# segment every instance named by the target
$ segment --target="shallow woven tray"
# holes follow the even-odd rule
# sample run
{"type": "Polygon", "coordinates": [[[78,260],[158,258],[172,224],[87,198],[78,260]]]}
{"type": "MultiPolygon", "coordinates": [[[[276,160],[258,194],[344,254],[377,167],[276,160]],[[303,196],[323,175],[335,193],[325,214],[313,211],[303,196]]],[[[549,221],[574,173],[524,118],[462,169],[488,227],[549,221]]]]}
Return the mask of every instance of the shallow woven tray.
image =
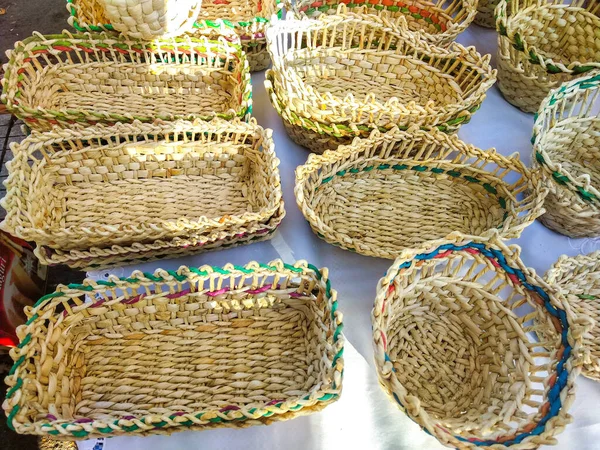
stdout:
{"type": "Polygon", "coordinates": [[[286,10],[293,11],[296,18],[308,17],[315,18],[322,14],[337,14],[339,5],[346,5],[352,12],[365,8],[373,14],[380,14],[388,17],[401,18],[405,19],[408,29],[414,32],[418,32],[427,41],[440,46],[446,46],[455,40],[457,36],[465,30],[473,20],[477,12],[477,0],[438,0],[434,1],[420,0],[406,0],[402,1],[384,0],[357,1],[350,3],[346,0],[296,0],[293,4],[288,0],[286,4],[286,10]]]}
{"type": "Polygon", "coordinates": [[[499,0],[479,0],[477,6],[477,13],[473,21],[475,23],[478,25],[489,28],[494,28],[494,30],[496,26],[495,15],[495,9],[498,4],[499,0]]]}
{"type": "Polygon", "coordinates": [[[435,47],[421,41],[415,36],[386,25],[365,14],[346,13],[333,16],[321,16],[316,20],[291,20],[274,24],[267,30],[268,47],[273,59],[273,67],[267,74],[266,86],[271,102],[283,119],[294,125],[335,138],[350,136],[367,137],[375,126],[384,132],[395,124],[402,128],[415,124],[427,128],[435,127],[448,132],[456,131],[460,125],[469,121],[471,114],[477,110],[485,97],[487,89],[495,82],[495,72],[489,64],[489,55],[483,57],[472,48],[466,48],[453,43],[448,50],[435,47]]]}
{"type": "Polygon", "coordinates": [[[498,75],[499,87],[506,100],[526,112],[536,112],[540,104],[549,91],[574,78],[595,68],[600,68],[600,42],[596,34],[600,26],[600,3],[595,1],[575,0],[565,3],[561,0],[501,0],[496,11],[499,36],[498,57],[498,75]]]}
{"type": "MultiPolygon", "coordinates": [[[[283,4],[281,0],[203,0],[202,5],[198,19],[194,25],[193,35],[213,35],[213,31],[232,31],[239,36],[243,49],[246,53],[251,71],[265,70],[270,64],[270,58],[266,48],[265,29],[274,14],[281,19],[283,4]]],[[[67,0],[67,8],[70,14],[69,24],[77,30],[94,32],[114,30],[97,0],[67,0]]]]}
{"type": "Polygon", "coordinates": [[[574,314],[579,317],[586,317],[594,320],[595,324],[591,331],[584,335],[583,344],[590,353],[590,358],[583,367],[582,375],[600,382],[600,250],[586,255],[580,255],[573,257],[561,256],[548,271],[545,275],[546,282],[559,288],[569,304],[574,314]]]}
{"type": "Polygon", "coordinates": [[[248,117],[251,111],[251,88],[248,64],[241,48],[222,39],[218,41],[209,41],[205,38],[176,38],[149,42],[131,40],[111,34],[75,35],[66,34],[45,37],[37,33],[21,42],[16,42],[14,50],[10,52],[3,84],[2,100],[9,110],[33,129],[46,130],[55,125],[69,127],[76,122],[87,125],[123,122],[184,119],[191,120],[197,118],[208,120],[216,116],[227,119],[248,117]]]}
{"type": "Polygon", "coordinates": [[[541,167],[543,184],[550,190],[545,203],[546,212],[540,219],[542,223],[553,230],[571,237],[592,237],[600,235],[600,71],[595,71],[588,75],[562,85],[559,89],[552,91],[542,103],[535,122],[533,139],[534,147],[532,160],[534,167],[541,167]]]}
{"type": "Polygon", "coordinates": [[[152,242],[159,239],[184,238],[221,231],[235,232],[242,227],[263,225],[275,215],[283,203],[278,167],[279,161],[275,156],[271,130],[263,130],[252,118],[250,123],[225,121],[217,118],[211,122],[197,121],[193,123],[184,121],[151,125],[138,123],[108,127],[94,127],[78,130],[56,130],[51,133],[34,133],[21,143],[12,145],[14,159],[8,164],[7,196],[0,202],[8,212],[0,227],[14,235],[61,251],[152,242]]]}
{"type": "Polygon", "coordinates": [[[306,164],[297,168],[295,192],[298,205],[315,233],[328,242],[365,255],[394,259],[404,248],[416,246],[430,240],[440,239],[455,230],[475,235],[485,235],[499,229],[502,238],[515,238],[543,212],[542,205],[546,192],[542,190],[539,177],[529,171],[516,155],[508,158],[496,153],[494,149],[483,151],[462,142],[457,137],[438,132],[425,132],[418,130],[406,132],[396,130],[384,135],[375,132],[371,138],[364,140],[356,139],[351,145],[339,147],[337,151],[329,151],[322,155],[310,155],[306,164]]]}
{"type": "Polygon", "coordinates": [[[585,356],[581,338],[590,323],[573,318],[563,296],[522,263],[518,246],[507,247],[498,236],[488,241],[455,233],[444,239],[403,251],[379,283],[372,315],[375,362],[380,382],[385,391],[410,418],[445,445],[462,449],[535,449],[541,445],[554,444],[554,439],[572,419],[568,412],[575,396],[575,380],[585,356]]]}
{"type": "Polygon", "coordinates": [[[148,243],[135,243],[129,246],[114,245],[102,248],[94,247],[84,250],[61,251],[42,246],[36,248],[34,252],[41,263],[47,265],[58,265],[63,264],[75,269],[89,271],[97,270],[119,266],[139,264],[161,259],[173,259],[209,251],[235,247],[271,239],[274,233],[285,215],[283,203],[280,208],[270,220],[247,227],[239,227],[232,231],[217,231],[209,235],[203,234],[188,236],[184,238],[175,238],[169,241],[159,240],[148,243]]]}
{"type": "Polygon", "coordinates": [[[235,266],[190,268],[183,266],[176,271],[156,270],[153,274],[136,271],[128,278],[109,277],[107,281],[85,280],[82,285],[61,286],[26,310],[30,320],[18,329],[21,344],[10,352],[15,364],[6,380],[9,390],[3,407],[8,416],[8,425],[21,434],[51,435],[64,439],[83,439],[98,436],[165,434],[183,430],[200,430],[213,427],[241,427],[278,421],[313,412],[336,400],[341,395],[343,360],[342,314],[337,310],[336,292],[331,289],[327,271],[300,261],[292,266],[274,261],[266,265],[252,262],[243,267],[235,266]]]}

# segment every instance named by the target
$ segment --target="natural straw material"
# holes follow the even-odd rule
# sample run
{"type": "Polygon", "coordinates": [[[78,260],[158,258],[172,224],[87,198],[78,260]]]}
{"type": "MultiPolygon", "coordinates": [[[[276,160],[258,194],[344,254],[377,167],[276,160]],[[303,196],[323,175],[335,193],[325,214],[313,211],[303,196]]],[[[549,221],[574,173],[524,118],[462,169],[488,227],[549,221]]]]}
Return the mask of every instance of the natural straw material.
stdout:
{"type": "Polygon", "coordinates": [[[341,13],[334,16],[323,15],[316,20],[290,20],[277,22],[267,30],[267,42],[273,61],[273,69],[267,73],[267,86],[271,101],[278,112],[290,124],[327,136],[335,143],[339,138],[360,136],[366,138],[374,127],[384,131],[395,125],[405,128],[414,124],[427,128],[435,128],[449,132],[456,131],[461,124],[468,122],[485,97],[487,89],[494,83],[496,73],[489,64],[489,55],[482,57],[473,47],[467,48],[455,43],[445,50],[420,41],[413,33],[408,34],[388,25],[378,16],[348,13],[341,13]]]}
{"type": "Polygon", "coordinates": [[[285,215],[283,204],[271,219],[262,223],[253,224],[247,227],[237,227],[231,231],[227,230],[220,230],[209,234],[203,233],[194,233],[184,238],[176,238],[167,241],[159,240],[147,243],[135,243],[129,246],[113,245],[105,247],[93,247],[89,249],[64,251],[42,246],[37,247],[34,252],[41,263],[45,265],[57,265],[64,264],[74,269],[90,271],[120,266],[139,264],[160,259],[178,258],[203,252],[235,247],[271,239],[274,233],[285,215]]]}
{"type": "Polygon", "coordinates": [[[537,175],[530,172],[518,158],[517,154],[507,158],[500,155],[493,149],[483,151],[462,142],[455,136],[442,133],[413,130],[406,132],[395,130],[383,135],[375,131],[369,140],[356,139],[351,145],[339,147],[337,151],[329,151],[322,155],[310,155],[306,164],[297,168],[295,193],[298,205],[316,233],[328,242],[365,255],[394,259],[404,248],[417,246],[428,241],[442,238],[454,230],[476,235],[486,235],[497,229],[503,238],[515,238],[543,212],[542,207],[545,194],[537,175]]]}
{"type": "Polygon", "coordinates": [[[141,39],[152,39],[178,36],[193,29],[194,23],[200,11],[202,0],[98,0],[99,4],[104,7],[104,12],[115,29],[132,38],[141,39]]]}
{"type": "Polygon", "coordinates": [[[540,104],[550,90],[569,80],[600,66],[600,43],[597,32],[600,27],[600,1],[574,0],[565,3],[561,0],[500,0],[496,12],[499,37],[498,60],[498,73],[499,87],[505,98],[511,103],[526,112],[536,112],[540,104]]]}
{"type": "Polygon", "coordinates": [[[296,18],[308,17],[315,18],[323,14],[336,14],[339,5],[346,5],[353,12],[360,10],[392,18],[403,18],[410,31],[418,32],[422,38],[433,44],[440,46],[446,46],[456,40],[457,36],[465,30],[473,20],[477,12],[477,0],[437,0],[431,1],[423,0],[377,0],[348,2],[348,0],[297,0],[293,4],[288,0],[287,11],[293,11],[296,18]]]}
{"type": "Polygon", "coordinates": [[[535,121],[533,141],[534,147],[532,160],[535,167],[542,167],[543,184],[550,190],[545,205],[547,211],[540,219],[547,227],[571,237],[592,237],[600,235],[600,72],[596,71],[591,74],[565,84],[553,91],[543,102],[535,121]]]}
{"type": "Polygon", "coordinates": [[[575,257],[569,257],[562,255],[546,274],[545,279],[547,283],[557,286],[565,297],[575,315],[581,317],[586,317],[594,320],[595,324],[591,331],[584,335],[583,344],[589,352],[590,358],[583,367],[582,375],[600,382],[600,250],[588,255],[579,255],[575,257]]]}
{"type": "Polygon", "coordinates": [[[186,238],[221,231],[236,231],[240,228],[267,223],[279,210],[283,202],[278,167],[279,161],[275,156],[271,130],[264,130],[252,119],[250,123],[224,121],[217,119],[210,122],[198,121],[192,123],[183,121],[151,125],[138,123],[108,127],[92,127],[80,130],[56,130],[46,133],[33,133],[21,143],[13,145],[14,160],[10,162],[6,196],[1,203],[8,213],[1,227],[13,235],[59,250],[68,250],[152,242],[159,239],[186,238]]]}
{"type": "Polygon", "coordinates": [[[455,233],[442,240],[403,251],[379,283],[372,315],[375,362],[380,382],[384,389],[407,415],[444,445],[462,449],[530,449],[556,443],[555,438],[573,418],[567,412],[574,400],[576,377],[586,356],[582,346],[582,335],[589,327],[589,321],[574,319],[562,295],[521,263],[518,246],[507,247],[498,236],[488,240],[455,233]]]}
{"type": "Polygon", "coordinates": [[[68,128],[75,123],[87,125],[139,121],[150,122],[156,119],[168,120],[200,118],[206,120],[216,116],[227,119],[238,117],[244,118],[251,113],[251,89],[249,69],[245,56],[240,47],[224,40],[210,41],[206,39],[176,38],[149,42],[132,40],[107,34],[73,35],[66,33],[44,37],[38,33],[18,43],[10,53],[3,84],[2,100],[8,109],[33,129],[46,130],[55,125],[68,128]]]}
{"type": "Polygon", "coordinates": [[[83,439],[99,436],[165,434],[185,430],[199,430],[215,427],[243,427],[274,422],[313,412],[336,400],[341,393],[343,362],[342,314],[337,310],[336,292],[331,289],[327,271],[300,261],[292,266],[277,260],[266,265],[252,262],[243,267],[228,264],[223,267],[180,268],[176,271],[156,270],[153,274],[136,271],[127,278],[108,277],[107,281],[86,280],[80,285],[62,286],[27,309],[28,321],[17,330],[21,343],[10,352],[15,364],[5,381],[9,388],[4,405],[10,427],[22,434],[52,435],[64,439],[83,439]]]}
{"type": "MultiPolygon", "coordinates": [[[[251,71],[263,70],[270,65],[270,58],[266,49],[266,43],[265,30],[274,14],[281,19],[283,4],[281,0],[203,0],[201,10],[193,29],[189,34],[196,35],[202,35],[229,34],[232,30],[241,40],[242,48],[246,53],[251,71]]],[[[98,0],[67,0],[67,8],[70,14],[69,24],[80,32],[91,31],[89,32],[113,31],[114,29],[98,0]]]]}
{"type": "Polygon", "coordinates": [[[495,13],[495,8],[497,7],[499,0],[479,0],[477,4],[477,13],[473,21],[478,25],[489,28],[496,28],[495,13]]]}

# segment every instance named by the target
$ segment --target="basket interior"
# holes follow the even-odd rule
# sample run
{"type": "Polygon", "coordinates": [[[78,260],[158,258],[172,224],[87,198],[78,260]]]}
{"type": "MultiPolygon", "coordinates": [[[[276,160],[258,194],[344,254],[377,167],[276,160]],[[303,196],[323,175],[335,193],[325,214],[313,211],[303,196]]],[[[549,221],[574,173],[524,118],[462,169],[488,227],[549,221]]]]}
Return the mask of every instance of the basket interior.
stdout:
{"type": "MultiPolygon", "coordinates": [[[[416,106],[422,111],[442,110],[451,105],[461,104],[478,89],[484,78],[481,74],[459,61],[433,55],[429,56],[401,48],[387,49],[368,49],[349,48],[346,44],[329,48],[304,49],[289,51],[285,56],[285,61],[297,77],[300,88],[307,86],[323,99],[342,107],[350,93],[354,98],[354,102],[377,103],[382,107],[394,99],[410,109],[416,106]]],[[[376,41],[364,44],[364,47],[376,46],[376,41]]],[[[360,39],[358,35],[354,40],[360,39]]]]}
{"type": "Polygon", "coordinates": [[[455,252],[438,259],[420,261],[396,277],[385,300],[386,310],[382,325],[387,341],[387,352],[395,370],[393,375],[407,392],[403,395],[418,397],[422,407],[436,426],[468,439],[495,439],[521,432],[538,423],[546,413],[542,405],[547,402],[554,381],[551,377],[561,356],[561,337],[536,293],[525,288],[496,264],[492,265],[475,247],[466,252],[455,252]]]}
{"type": "Polygon", "coordinates": [[[30,62],[23,63],[24,80],[19,88],[20,94],[18,101],[21,107],[38,108],[63,111],[67,110],[85,114],[98,113],[98,121],[106,114],[167,118],[209,117],[233,109],[236,113],[242,113],[242,86],[238,81],[241,71],[241,64],[232,57],[198,57],[191,60],[185,56],[178,62],[171,62],[159,57],[113,57],[103,55],[98,58],[80,50],[60,53],[56,56],[34,56],[30,62]]]}
{"type": "Polygon", "coordinates": [[[45,345],[42,366],[30,364],[26,376],[40,383],[47,390],[46,397],[28,402],[31,421],[76,420],[134,418],[189,413],[225,411],[249,406],[260,407],[304,397],[332,379],[332,368],[323,362],[331,357],[324,344],[330,338],[330,315],[323,311],[325,299],[319,288],[306,292],[306,285],[314,286],[314,281],[303,275],[302,285],[280,276],[272,287],[266,277],[261,285],[245,292],[239,291],[240,285],[229,291],[227,280],[208,284],[202,289],[186,284],[101,293],[96,293],[95,304],[82,309],[80,314],[62,313],[60,305],[51,320],[54,330],[52,345],[45,345]]]}
{"type": "Polygon", "coordinates": [[[403,249],[429,240],[442,238],[455,230],[472,235],[479,235],[491,229],[503,227],[508,216],[514,218],[521,209],[527,182],[520,174],[513,173],[488,161],[467,161],[469,158],[445,159],[442,145],[416,141],[396,143],[396,148],[391,151],[380,143],[373,149],[366,150],[362,155],[340,159],[332,163],[326,163],[312,173],[302,187],[306,206],[319,218],[318,230],[327,238],[345,246],[361,252],[368,248],[383,255],[395,255],[403,249]],[[341,234],[348,238],[341,242],[335,238],[341,234]]]}
{"type": "MultiPolygon", "coordinates": [[[[568,65],[574,62],[589,63],[600,61],[600,42],[596,35],[596,31],[600,26],[600,17],[584,8],[572,7],[565,5],[556,5],[552,6],[527,8],[516,14],[509,22],[509,27],[518,32],[528,45],[536,48],[540,54],[555,61],[568,65]]],[[[592,7],[595,3],[590,2],[592,7]]]]}
{"type": "Polygon", "coordinates": [[[214,136],[206,140],[196,134],[196,140],[187,141],[185,135],[179,136],[180,141],[154,142],[152,136],[141,136],[140,142],[124,142],[127,137],[113,137],[113,143],[106,145],[90,144],[83,141],[71,141],[61,147],[47,148],[31,157],[33,183],[29,195],[34,228],[50,233],[67,229],[76,230],[100,230],[113,236],[111,243],[126,243],[139,238],[140,226],[146,230],[154,224],[174,231],[180,222],[189,222],[189,231],[204,228],[202,218],[219,221],[249,213],[260,213],[271,206],[272,188],[268,177],[270,158],[262,149],[262,139],[252,135],[214,136]]]}

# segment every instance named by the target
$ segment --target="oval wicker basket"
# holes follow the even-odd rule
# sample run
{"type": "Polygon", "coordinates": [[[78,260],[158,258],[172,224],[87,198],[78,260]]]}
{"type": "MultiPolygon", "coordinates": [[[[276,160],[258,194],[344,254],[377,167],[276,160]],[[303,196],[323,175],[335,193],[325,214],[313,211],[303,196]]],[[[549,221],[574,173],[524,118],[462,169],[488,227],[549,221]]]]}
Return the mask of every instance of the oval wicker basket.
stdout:
{"type": "Polygon", "coordinates": [[[0,204],[8,211],[6,217],[0,226],[9,233],[35,243],[64,251],[152,242],[158,240],[207,236],[219,231],[236,232],[242,227],[257,226],[259,230],[279,211],[283,203],[278,166],[279,162],[275,155],[271,130],[264,130],[252,119],[250,123],[216,120],[210,122],[198,121],[192,123],[184,121],[151,125],[139,123],[74,130],[56,130],[50,133],[33,133],[21,143],[13,145],[14,160],[9,163],[9,176],[6,182],[7,194],[0,204]]]}
{"type": "Polygon", "coordinates": [[[546,213],[539,219],[543,224],[555,231],[571,237],[594,237],[600,235],[600,71],[595,71],[590,74],[565,84],[553,91],[543,102],[535,121],[533,141],[534,147],[532,160],[534,167],[542,167],[542,181],[549,191],[545,203],[546,213]]]}
{"type": "Polygon", "coordinates": [[[327,271],[300,261],[292,266],[274,260],[267,265],[252,262],[243,267],[228,264],[223,267],[180,268],[176,271],[156,270],[153,274],[136,271],[127,278],[109,277],[107,281],[86,280],[80,285],[61,286],[26,310],[29,321],[17,329],[20,345],[10,351],[14,365],[5,381],[9,388],[3,407],[10,427],[22,434],[50,435],[61,439],[74,440],[100,436],[166,434],[177,431],[267,424],[320,410],[341,395],[343,363],[342,315],[337,309],[336,292],[331,289],[327,271]]]}
{"type": "Polygon", "coordinates": [[[496,28],[495,13],[495,8],[497,7],[499,0],[479,0],[477,6],[477,13],[473,21],[475,24],[488,28],[496,28]]]}
{"type": "Polygon", "coordinates": [[[158,1],[152,0],[98,0],[100,6],[104,7],[104,12],[112,25],[114,29],[132,38],[149,40],[159,38],[174,37],[192,30],[202,4],[202,0],[162,0],[158,1]]]}
{"type": "Polygon", "coordinates": [[[533,449],[556,442],[554,438],[572,419],[568,412],[575,396],[575,380],[586,352],[582,349],[582,335],[589,327],[589,321],[574,320],[562,295],[547,284],[520,260],[518,246],[508,247],[497,236],[487,240],[455,233],[445,239],[404,251],[395,261],[379,284],[372,314],[375,362],[380,382],[385,391],[409,417],[444,445],[461,449],[533,449]]]}
{"type": "Polygon", "coordinates": [[[192,233],[184,238],[175,238],[171,240],[157,240],[152,242],[136,243],[127,246],[115,245],[104,247],[93,247],[81,250],[66,250],[54,249],[44,246],[38,246],[34,251],[35,255],[42,264],[51,266],[66,265],[74,269],[85,271],[91,271],[121,266],[140,264],[161,259],[168,259],[179,258],[205,252],[230,248],[268,240],[272,238],[285,215],[283,202],[278,210],[270,219],[246,226],[241,226],[231,230],[220,230],[209,234],[203,233],[192,233]]]}
{"type": "MultiPolygon", "coordinates": [[[[245,52],[251,71],[265,70],[270,64],[270,57],[266,48],[265,30],[273,15],[282,18],[283,0],[203,0],[201,10],[190,34],[194,36],[207,35],[212,38],[219,34],[229,35],[233,32],[241,39],[242,48],[245,52]]],[[[113,31],[114,29],[98,0],[67,0],[67,9],[70,14],[68,21],[70,25],[80,32],[94,32],[113,31]]]]}
{"type": "MultiPolygon", "coordinates": [[[[267,31],[268,48],[273,60],[273,68],[267,74],[266,86],[273,104],[288,125],[298,127],[298,135],[307,130],[329,138],[330,142],[325,148],[336,148],[341,138],[358,136],[366,138],[375,127],[385,131],[395,125],[406,128],[414,124],[427,128],[436,128],[449,132],[456,131],[477,110],[495,79],[496,72],[491,68],[489,55],[482,57],[475,49],[453,44],[446,50],[420,41],[417,36],[390,26],[376,15],[346,13],[333,16],[322,16],[316,20],[286,20],[273,24],[267,31]]],[[[323,147],[312,146],[312,151],[323,151],[323,147]]]]}
{"type": "Polygon", "coordinates": [[[405,247],[413,247],[427,241],[442,238],[454,230],[475,235],[486,235],[498,228],[503,238],[515,238],[543,212],[542,205],[546,192],[542,189],[538,175],[530,172],[516,155],[508,158],[497,154],[494,149],[483,151],[461,141],[457,137],[439,132],[426,132],[414,129],[407,132],[395,130],[383,135],[375,131],[370,139],[356,139],[350,146],[340,146],[337,151],[329,151],[322,155],[310,155],[306,164],[297,168],[295,193],[298,205],[315,233],[328,242],[365,255],[394,259],[405,247]]]}
{"type": "Polygon", "coordinates": [[[37,33],[21,42],[17,42],[6,66],[1,100],[7,105],[7,109],[21,119],[31,128],[46,131],[54,125],[69,128],[75,123],[84,125],[125,123],[134,121],[151,122],[156,119],[168,120],[200,118],[207,121],[216,116],[227,119],[249,117],[251,110],[251,85],[248,64],[241,48],[224,40],[210,41],[206,39],[177,38],[149,42],[131,40],[106,34],[90,35],[72,35],[67,32],[61,35],[43,36],[37,33]]]}
{"type": "Polygon", "coordinates": [[[582,0],[572,0],[565,3],[561,0],[501,0],[496,10],[497,24],[499,35],[498,58],[498,73],[499,87],[506,100],[526,112],[536,112],[541,102],[551,90],[559,85],[595,68],[600,68],[600,41],[597,36],[597,31],[600,27],[600,3],[596,1],[582,0]]]}
{"type": "Polygon", "coordinates": [[[583,344],[589,352],[590,358],[583,367],[582,374],[589,378],[600,381],[600,257],[600,250],[586,255],[580,255],[573,257],[561,256],[546,274],[545,279],[547,283],[558,287],[567,300],[574,314],[579,317],[591,318],[596,323],[591,331],[585,334],[583,338],[583,344]]]}
{"type": "Polygon", "coordinates": [[[337,14],[339,5],[348,5],[351,11],[365,8],[373,14],[380,14],[392,18],[404,18],[410,31],[417,32],[427,41],[438,46],[446,46],[455,41],[457,36],[465,30],[473,20],[477,12],[477,0],[436,0],[432,1],[422,0],[385,0],[355,1],[351,3],[347,0],[296,0],[293,5],[289,0],[285,0],[288,11],[293,11],[296,18],[308,17],[315,18],[323,14],[337,14]]]}

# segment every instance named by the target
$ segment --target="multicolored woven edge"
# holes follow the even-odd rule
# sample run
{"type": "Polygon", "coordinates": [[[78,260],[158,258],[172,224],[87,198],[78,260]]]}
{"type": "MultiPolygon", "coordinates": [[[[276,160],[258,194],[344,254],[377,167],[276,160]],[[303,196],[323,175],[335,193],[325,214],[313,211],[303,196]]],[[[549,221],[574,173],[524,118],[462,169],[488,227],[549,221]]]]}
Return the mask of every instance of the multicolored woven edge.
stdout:
{"type": "MultiPolygon", "coordinates": [[[[524,427],[515,434],[492,440],[469,438],[453,434],[448,430],[438,425],[438,429],[459,441],[481,447],[498,445],[509,446],[519,444],[529,437],[539,435],[543,433],[548,422],[559,414],[564,407],[561,397],[562,392],[569,384],[570,372],[566,366],[573,352],[573,348],[568,340],[570,325],[565,310],[558,308],[551,304],[550,297],[544,288],[529,282],[522,268],[514,267],[507,262],[504,252],[495,245],[491,245],[487,242],[477,242],[473,239],[467,238],[466,242],[450,242],[435,245],[432,250],[415,254],[407,261],[397,264],[398,260],[407,259],[401,255],[387,272],[378,289],[387,289],[387,297],[394,291],[393,281],[401,271],[418,265],[424,261],[443,258],[457,252],[465,252],[473,255],[478,254],[485,256],[491,265],[506,272],[508,277],[516,287],[518,284],[533,294],[532,298],[541,306],[545,308],[552,318],[552,323],[561,336],[561,347],[558,351],[558,360],[555,373],[550,375],[548,399],[541,407],[542,417],[537,423],[532,423],[524,427]]],[[[387,341],[383,331],[374,327],[374,332],[380,332],[384,344],[385,360],[392,361],[387,352],[387,341]]],[[[394,399],[404,411],[407,411],[395,392],[391,392],[394,399]]],[[[458,232],[447,237],[448,241],[453,236],[463,237],[458,232]]],[[[385,311],[387,302],[384,302],[381,313],[385,311]]],[[[422,428],[426,433],[431,434],[429,430],[422,428]]],[[[420,425],[409,413],[411,419],[420,425]]],[[[574,370],[579,372],[579,367],[574,370]]]]}
{"type": "Polygon", "coordinates": [[[545,118],[545,109],[553,106],[559,101],[576,94],[578,90],[600,89],[600,71],[596,70],[587,76],[579,78],[563,84],[559,87],[551,92],[542,103],[539,110],[534,116],[534,126],[531,141],[534,147],[534,159],[552,178],[554,182],[569,189],[574,191],[583,201],[600,205],[600,190],[591,185],[580,177],[575,177],[552,162],[547,154],[544,150],[539,148],[539,143],[543,130],[545,118]]]}
{"type": "MultiPolygon", "coordinates": [[[[155,423],[146,423],[144,416],[140,419],[130,416],[115,420],[101,428],[93,426],[94,419],[81,419],[51,425],[50,421],[56,420],[55,416],[49,415],[47,424],[41,426],[46,429],[45,434],[56,436],[70,435],[76,438],[85,438],[89,435],[98,432],[107,436],[116,431],[134,432],[142,426],[148,432],[147,425],[153,429],[161,429],[167,425],[191,427],[195,422],[186,416],[193,415],[196,420],[201,420],[204,415],[212,416],[205,420],[209,423],[214,424],[223,422],[265,418],[291,411],[300,411],[305,405],[299,404],[288,408],[284,411],[277,411],[286,402],[282,401],[270,401],[264,408],[250,408],[246,414],[236,405],[227,406],[216,411],[208,411],[192,414],[183,412],[170,415],[168,419],[171,423],[165,420],[155,423]]],[[[275,273],[284,270],[297,274],[304,273],[308,270],[314,273],[317,281],[323,283],[324,273],[315,266],[306,263],[304,269],[302,260],[293,265],[273,261],[268,264],[248,263],[245,267],[229,264],[222,267],[212,266],[203,266],[199,268],[189,268],[191,275],[204,278],[213,273],[221,275],[247,275],[255,273],[260,269],[275,273]]],[[[343,359],[344,345],[342,315],[338,311],[337,292],[332,289],[329,278],[325,277],[325,296],[327,301],[331,303],[331,319],[336,326],[333,335],[333,344],[337,351],[332,361],[332,368],[336,376],[332,377],[332,389],[339,392],[326,394],[314,400],[318,403],[331,402],[336,400],[340,397],[344,363],[343,359]],[[336,377],[339,381],[336,385],[336,377]]],[[[82,294],[91,295],[94,291],[106,288],[118,288],[123,285],[144,281],[134,273],[131,277],[119,277],[117,281],[93,280],[87,279],[81,284],[71,284],[59,287],[57,291],[44,296],[37,301],[31,311],[31,317],[20,328],[25,332],[40,317],[38,313],[53,299],[65,296],[61,290],[80,290],[82,294]]],[[[30,351],[32,335],[27,331],[16,348],[20,356],[15,361],[5,381],[11,387],[6,394],[7,402],[23,388],[23,380],[16,373],[30,351]]],[[[166,273],[179,283],[186,283],[191,277],[180,274],[185,265],[176,271],[158,269],[153,273],[143,272],[142,277],[151,282],[158,283],[170,281],[161,276],[161,272],[166,273]]],[[[6,411],[8,427],[15,432],[13,421],[20,408],[19,403],[6,411]]],[[[123,303],[132,304],[143,299],[145,295],[141,294],[131,299],[124,299],[123,303]]],[[[272,286],[264,286],[248,293],[257,294],[268,291],[272,286]]],[[[227,287],[217,291],[205,293],[210,296],[217,296],[227,292],[227,287]]],[[[99,307],[104,301],[98,301],[89,307],[99,307]]],[[[298,400],[300,401],[311,400],[310,394],[298,400]]],[[[67,306],[64,313],[72,310],[67,306]]],[[[2,407],[6,408],[6,401],[2,407]]]]}

